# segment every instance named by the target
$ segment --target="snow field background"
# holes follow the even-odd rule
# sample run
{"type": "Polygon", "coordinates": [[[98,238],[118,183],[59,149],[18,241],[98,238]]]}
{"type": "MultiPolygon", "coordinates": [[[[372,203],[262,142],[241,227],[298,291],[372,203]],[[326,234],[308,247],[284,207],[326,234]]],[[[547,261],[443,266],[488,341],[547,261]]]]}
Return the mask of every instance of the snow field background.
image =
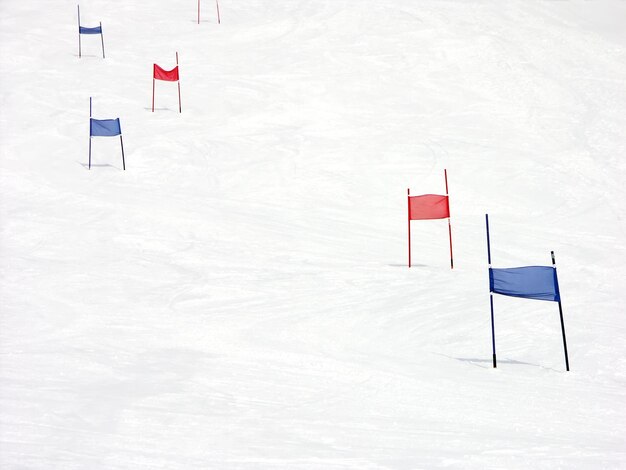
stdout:
{"type": "Polygon", "coordinates": [[[5,468],[225,469],[620,468],[625,466],[624,260],[626,37],[620,26],[626,14],[625,2],[302,1],[220,1],[222,24],[216,25],[213,5],[203,3],[201,25],[196,24],[195,2],[93,1],[81,4],[82,25],[93,26],[102,20],[107,58],[102,60],[97,36],[83,36],[83,59],[77,57],[75,3],[10,0],[0,3],[1,104],[0,461],[5,468]],[[565,374],[557,306],[551,303],[495,297],[499,368],[492,371],[484,215],[490,213],[493,264],[497,267],[550,263],[549,250],[556,251],[572,371],[565,374]],[[444,192],[443,168],[448,168],[456,268],[449,270],[446,221],[412,222],[414,268],[406,269],[406,187],[414,194],[444,192]],[[122,172],[117,139],[93,139],[93,170],[87,171],[89,95],[94,97],[94,118],[121,118],[128,171],[122,172]],[[176,84],[157,82],[156,113],[150,113],[152,62],[171,69],[179,51],[183,113],[177,114],[176,84]]]}

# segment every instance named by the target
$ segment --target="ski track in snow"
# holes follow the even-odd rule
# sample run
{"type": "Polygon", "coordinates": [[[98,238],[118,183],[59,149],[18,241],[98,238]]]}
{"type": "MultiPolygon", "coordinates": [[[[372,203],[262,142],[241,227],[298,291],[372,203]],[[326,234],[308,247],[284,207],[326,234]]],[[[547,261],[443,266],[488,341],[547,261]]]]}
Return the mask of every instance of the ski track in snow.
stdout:
{"type": "Polygon", "coordinates": [[[200,26],[192,3],[92,0],[80,6],[83,26],[103,25],[107,58],[102,61],[98,36],[83,36],[83,58],[77,57],[75,5],[59,1],[7,0],[0,5],[1,100],[0,289],[0,467],[10,469],[408,469],[617,469],[626,467],[626,376],[624,311],[626,98],[626,4],[622,1],[425,1],[220,1],[222,24],[216,25],[214,5],[204,1],[200,26]],[[499,368],[492,370],[484,214],[490,213],[493,266],[549,265],[551,249],[556,253],[572,371],[565,373],[557,307],[553,303],[494,297],[499,368]],[[414,268],[406,269],[406,187],[414,194],[444,192],[443,168],[448,168],[456,269],[449,270],[446,221],[412,222],[414,268]],[[94,118],[121,118],[128,171],[122,172],[118,139],[93,139],[93,168],[87,171],[88,96],[94,96],[94,118]],[[150,113],[152,63],[172,68],[179,51],[183,114],[177,112],[176,84],[157,82],[156,113],[150,113]]]}

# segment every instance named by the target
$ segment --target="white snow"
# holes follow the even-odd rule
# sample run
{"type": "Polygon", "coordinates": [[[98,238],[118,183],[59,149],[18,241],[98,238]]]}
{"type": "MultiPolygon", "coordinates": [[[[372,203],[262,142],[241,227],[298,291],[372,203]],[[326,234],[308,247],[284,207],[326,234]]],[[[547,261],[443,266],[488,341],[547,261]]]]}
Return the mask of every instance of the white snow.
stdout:
{"type": "Polygon", "coordinates": [[[8,469],[575,469],[626,469],[625,185],[626,175],[626,2],[617,0],[571,1],[250,0],[221,0],[222,25],[217,24],[213,2],[203,0],[201,25],[196,24],[196,2],[89,0],[81,3],[82,24],[91,27],[102,21],[107,58],[101,59],[99,36],[83,36],[83,58],[78,58],[76,4],[67,1],[5,0],[0,3],[1,172],[0,209],[0,467],[8,469]],[[495,296],[498,369],[492,369],[484,213],[490,213],[493,266],[550,265],[550,249],[556,254],[572,371],[565,370],[557,304],[495,296]],[[406,268],[406,193],[443,193],[443,168],[449,176],[456,269],[449,269],[446,221],[412,222],[414,268],[406,268]],[[92,170],[87,169],[89,97],[94,98],[94,118],[121,118],[128,171],[122,171],[118,139],[94,138],[92,170]],[[178,113],[176,84],[157,82],[156,113],[150,113],[152,63],[171,69],[179,51],[183,114],[178,113]]]}

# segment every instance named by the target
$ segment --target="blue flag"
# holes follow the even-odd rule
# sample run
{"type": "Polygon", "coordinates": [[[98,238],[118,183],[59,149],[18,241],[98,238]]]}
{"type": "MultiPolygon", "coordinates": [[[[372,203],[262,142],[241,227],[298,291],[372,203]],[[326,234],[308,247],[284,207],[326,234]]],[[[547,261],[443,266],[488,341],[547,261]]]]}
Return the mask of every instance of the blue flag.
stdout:
{"type": "Polygon", "coordinates": [[[102,30],[101,26],[99,26],[91,28],[87,27],[79,26],[79,34],[102,34],[102,30]]]}
{"type": "Polygon", "coordinates": [[[532,299],[560,302],[560,296],[556,271],[553,267],[541,266],[526,266],[528,267],[507,268],[497,269],[493,268],[489,268],[490,289],[491,292],[509,296],[532,299]]]}
{"type": "Polygon", "coordinates": [[[114,136],[121,135],[121,129],[120,122],[119,118],[113,119],[107,119],[101,120],[90,118],[90,136],[114,136]]]}

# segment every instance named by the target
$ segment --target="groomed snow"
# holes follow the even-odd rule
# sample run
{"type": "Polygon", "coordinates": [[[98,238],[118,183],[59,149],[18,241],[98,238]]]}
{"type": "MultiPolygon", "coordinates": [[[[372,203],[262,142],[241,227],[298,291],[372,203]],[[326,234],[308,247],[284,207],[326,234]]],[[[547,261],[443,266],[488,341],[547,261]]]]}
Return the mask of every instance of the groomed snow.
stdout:
{"type": "Polygon", "coordinates": [[[215,3],[203,0],[201,25],[196,24],[196,2],[87,0],[80,4],[83,26],[102,24],[107,58],[101,59],[99,36],[84,36],[79,60],[75,3],[58,0],[3,0],[0,4],[0,178],[0,467],[7,469],[325,469],[626,469],[626,276],[626,185],[626,5],[625,1],[435,0],[220,0],[222,25],[216,23],[215,3]],[[492,369],[484,213],[490,213],[493,266],[550,265],[550,249],[556,252],[571,370],[565,370],[557,304],[495,296],[498,369],[492,369]],[[446,221],[413,222],[413,268],[406,267],[406,193],[443,193],[443,168],[448,168],[456,269],[449,269],[446,221]],[[94,118],[121,118],[127,170],[122,172],[118,139],[94,138],[92,170],[87,169],[89,97],[94,98],[94,118]],[[171,69],[179,51],[183,114],[178,114],[176,84],[157,82],[156,113],[150,113],[152,63],[171,69]]]}

